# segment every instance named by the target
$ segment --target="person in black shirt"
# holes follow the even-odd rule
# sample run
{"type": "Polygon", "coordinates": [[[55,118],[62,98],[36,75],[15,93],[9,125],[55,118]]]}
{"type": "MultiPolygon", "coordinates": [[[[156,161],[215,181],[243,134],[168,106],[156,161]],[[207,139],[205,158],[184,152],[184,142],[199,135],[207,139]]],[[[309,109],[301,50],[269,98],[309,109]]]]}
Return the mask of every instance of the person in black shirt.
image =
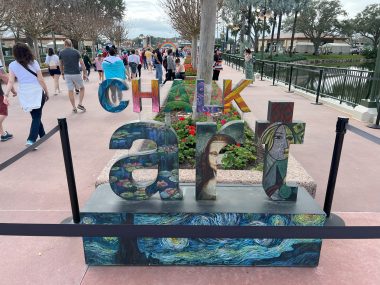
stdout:
{"type": "Polygon", "coordinates": [[[223,69],[222,64],[222,59],[221,54],[219,50],[215,50],[214,57],[213,72],[213,76],[212,80],[218,81],[219,75],[221,70],[223,69]]]}
{"type": "Polygon", "coordinates": [[[156,72],[156,79],[158,79],[160,86],[162,83],[162,63],[163,61],[161,51],[160,53],[159,49],[157,49],[153,51],[153,64],[155,68],[156,72]]]}

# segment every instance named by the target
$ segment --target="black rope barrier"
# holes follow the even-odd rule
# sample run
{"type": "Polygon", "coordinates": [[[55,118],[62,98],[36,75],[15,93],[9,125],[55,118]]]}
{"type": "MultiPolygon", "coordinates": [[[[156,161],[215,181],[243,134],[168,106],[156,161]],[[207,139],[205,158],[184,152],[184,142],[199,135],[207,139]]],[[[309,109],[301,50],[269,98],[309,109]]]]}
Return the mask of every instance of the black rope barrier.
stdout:
{"type": "Polygon", "coordinates": [[[4,162],[0,164],[0,171],[1,171],[17,161],[23,157],[28,153],[31,151],[34,151],[36,147],[37,147],[49,139],[56,133],[60,130],[59,126],[58,125],[55,127],[44,136],[32,145],[26,148],[22,151],[17,154],[4,162]]]}
{"type": "Polygon", "coordinates": [[[380,226],[207,226],[185,225],[98,225],[76,224],[24,224],[18,223],[12,224],[0,223],[0,235],[19,236],[50,236],[73,237],[102,237],[104,236],[134,238],[143,237],[160,238],[165,237],[188,238],[269,238],[294,239],[380,239],[380,226]]]}

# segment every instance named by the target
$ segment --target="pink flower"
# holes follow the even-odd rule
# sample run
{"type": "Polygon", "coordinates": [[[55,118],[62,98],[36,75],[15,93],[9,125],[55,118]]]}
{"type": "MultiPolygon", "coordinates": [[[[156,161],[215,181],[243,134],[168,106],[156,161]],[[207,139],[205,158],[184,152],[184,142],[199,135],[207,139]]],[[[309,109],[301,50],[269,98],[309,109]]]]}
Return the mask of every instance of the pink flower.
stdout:
{"type": "Polygon", "coordinates": [[[221,122],[222,125],[226,124],[227,121],[224,119],[222,119],[221,122]]]}

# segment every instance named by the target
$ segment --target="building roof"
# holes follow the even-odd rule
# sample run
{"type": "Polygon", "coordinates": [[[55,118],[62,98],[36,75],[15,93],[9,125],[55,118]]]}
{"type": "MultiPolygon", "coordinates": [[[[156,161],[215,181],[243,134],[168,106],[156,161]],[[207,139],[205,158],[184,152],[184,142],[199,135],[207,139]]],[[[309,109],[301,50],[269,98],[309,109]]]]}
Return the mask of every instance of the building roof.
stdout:
{"type": "MultiPolygon", "coordinates": [[[[290,33],[281,33],[280,36],[280,40],[291,40],[292,34],[290,33]]],[[[294,39],[299,40],[303,39],[304,40],[310,40],[302,33],[295,33],[294,38],[294,39]]],[[[334,37],[332,36],[327,36],[326,38],[340,39],[344,40],[348,38],[347,37],[339,36],[334,37]]],[[[265,39],[271,39],[271,34],[267,35],[266,35],[265,39]]],[[[274,39],[278,38],[277,37],[275,32],[274,39]]]]}

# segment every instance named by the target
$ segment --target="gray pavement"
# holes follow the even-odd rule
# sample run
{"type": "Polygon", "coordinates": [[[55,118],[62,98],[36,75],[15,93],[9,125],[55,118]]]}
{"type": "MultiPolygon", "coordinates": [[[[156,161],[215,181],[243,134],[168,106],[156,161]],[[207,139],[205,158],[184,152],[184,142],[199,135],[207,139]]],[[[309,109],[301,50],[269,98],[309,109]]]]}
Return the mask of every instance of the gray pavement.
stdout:
{"type": "MultiPolygon", "coordinates": [[[[12,237],[0,236],[0,284],[189,284],[361,284],[379,284],[380,249],[379,240],[358,241],[324,240],[319,268],[243,268],[206,267],[88,267],[84,261],[81,238],[37,237],[12,237]]],[[[70,216],[70,207],[59,135],[55,136],[39,148],[0,173],[0,222],[58,223],[70,216]]],[[[92,73],[86,87],[86,96],[84,102],[88,112],[73,114],[65,92],[57,96],[53,96],[44,109],[43,121],[47,131],[57,124],[56,118],[67,117],[80,206],[84,205],[93,191],[96,178],[116,151],[107,149],[112,132],[124,123],[138,118],[130,105],[125,111],[118,114],[111,114],[101,108],[97,96],[97,74],[92,73]]],[[[256,119],[266,119],[267,105],[268,100],[290,100],[295,102],[294,119],[306,121],[306,136],[304,145],[292,145],[290,151],[318,183],[317,200],[322,206],[334,141],[336,118],[344,114],[328,107],[311,105],[309,100],[296,93],[289,94],[284,87],[272,87],[269,81],[256,81],[252,87],[248,87],[242,94],[252,111],[244,117],[253,126],[256,119]]],[[[377,163],[379,147],[349,132],[345,140],[333,211],[359,211],[368,213],[345,213],[341,215],[349,225],[380,225],[379,203],[379,168],[377,163]]],[[[0,144],[0,162],[23,150],[31,118],[20,109],[17,100],[13,100],[9,117],[5,122],[5,128],[14,134],[14,139],[0,144]]],[[[233,79],[234,84],[243,78],[243,74],[225,66],[220,78],[233,79]]],[[[141,117],[147,119],[153,117],[149,100],[144,101],[144,111],[141,117]]],[[[379,137],[379,131],[366,129],[365,124],[351,119],[350,123],[379,137]]],[[[153,73],[143,72],[143,88],[147,88],[153,73]]],[[[171,82],[161,89],[161,101],[163,101],[171,82]]],[[[49,88],[53,87],[51,78],[46,78],[49,88]]],[[[130,100],[130,90],[124,93],[130,100]]],[[[67,90],[61,79],[62,90],[67,90]]]]}

